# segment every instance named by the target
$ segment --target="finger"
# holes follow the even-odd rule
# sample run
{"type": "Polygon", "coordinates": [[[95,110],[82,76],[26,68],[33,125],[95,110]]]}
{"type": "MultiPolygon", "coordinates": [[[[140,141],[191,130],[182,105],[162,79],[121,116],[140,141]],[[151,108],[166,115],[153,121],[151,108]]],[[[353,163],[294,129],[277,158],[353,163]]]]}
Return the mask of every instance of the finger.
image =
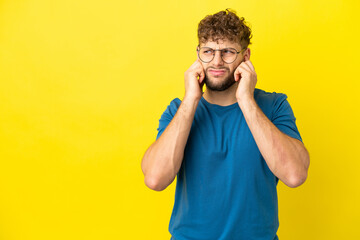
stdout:
{"type": "Polygon", "coordinates": [[[199,63],[197,65],[197,70],[196,70],[198,74],[200,83],[201,83],[204,78],[205,78],[205,74],[204,69],[200,61],[198,61],[199,63]]]}
{"type": "Polygon", "coordinates": [[[202,62],[198,59],[197,59],[193,65],[194,69],[197,69],[197,72],[199,69],[203,70],[202,62]]]}
{"type": "Polygon", "coordinates": [[[250,68],[251,71],[255,72],[254,66],[253,65],[251,61],[250,60],[246,60],[248,61],[245,61],[246,65],[250,68]]]}
{"type": "Polygon", "coordinates": [[[245,75],[250,73],[249,69],[245,68],[243,65],[239,65],[239,67],[235,70],[234,75],[235,81],[236,81],[240,80],[241,76],[245,75]]]}
{"type": "Polygon", "coordinates": [[[241,72],[244,70],[240,69],[240,65],[235,71],[234,73],[234,77],[235,81],[238,81],[241,77],[241,72]]]}
{"type": "Polygon", "coordinates": [[[198,64],[196,60],[194,63],[192,63],[188,70],[191,71],[193,71],[195,68],[196,70],[196,68],[198,64]]]}
{"type": "Polygon", "coordinates": [[[251,67],[249,66],[248,62],[244,62],[246,61],[242,62],[239,66],[240,66],[249,71],[252,71],[251,67]]]}

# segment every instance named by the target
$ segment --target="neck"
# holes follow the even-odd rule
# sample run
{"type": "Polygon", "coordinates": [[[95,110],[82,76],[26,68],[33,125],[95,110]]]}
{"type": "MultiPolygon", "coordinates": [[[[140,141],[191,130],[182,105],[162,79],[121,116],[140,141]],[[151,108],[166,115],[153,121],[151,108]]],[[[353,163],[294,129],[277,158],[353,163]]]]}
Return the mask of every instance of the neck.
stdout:
{"type": "Polygon", "coordinates": [[[236,97],[236,92],[238,85],[239,82],[236,82],[229,88],[223,91],[213,91],[207,88],[206,89],[203,95],[204,99],[210,103],[222,106],[226,106],[231,105],[237,102],[236,97]]]}

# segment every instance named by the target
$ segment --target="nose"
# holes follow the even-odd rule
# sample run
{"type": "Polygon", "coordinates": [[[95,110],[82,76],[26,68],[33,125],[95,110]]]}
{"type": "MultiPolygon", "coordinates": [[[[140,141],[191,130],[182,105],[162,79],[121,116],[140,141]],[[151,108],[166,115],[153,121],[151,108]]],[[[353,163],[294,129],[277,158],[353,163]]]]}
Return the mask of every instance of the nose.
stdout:
{"type": "Polygon", "coordinates": [[[221,51],[215,51],[215,55],[213,61],[213,65],[216,66],[220,66],[224,64],[223,59],[222,61],[221,51]]]}

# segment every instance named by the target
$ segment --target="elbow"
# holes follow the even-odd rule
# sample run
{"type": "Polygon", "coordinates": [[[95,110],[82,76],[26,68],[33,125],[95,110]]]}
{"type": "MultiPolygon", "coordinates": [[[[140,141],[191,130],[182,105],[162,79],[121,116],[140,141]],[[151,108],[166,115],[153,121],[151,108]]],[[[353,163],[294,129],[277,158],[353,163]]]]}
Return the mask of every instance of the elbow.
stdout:
{"type": "Polygon", "coordinates": [[[142,170],[144,175],[144,182],[146,186],[152,190],[158,191],[162,191],[167,188],[168,184],[163,180],[164,178],[165,177],[161,177],[161,175],[153,173],[153,170],[149,169],[146,169],[145,166],[142,166],[142,170]]]}
{"type": "Polygon", "coordinates": [[[308,151],[305,148],[304,154],[303,154],[301,159],[302,165],[302,167],[295,169],[291,175],[289,176],[287,185],[292,188],[295,188],[301,186],[306,181],[308,174],[308,170],[310,163],[310,159],[308,151]]]}
{"type": "Polygon", "coordinates": [[[154,177],[145,177],[144,181],[146,186],[152,190],[157,191],[163,191],[167,186],[163,184],[162,183],[158,178],[154,177]]]}
{"type": "Polygon", "coordinates": [[[149,165],[148,155],[151,151],[151,147],[149,147],[147,151],[145,153],[141,163],[141,168],[144,175],[144,182],[146,186],[152,190],[159,191],[161,191],[165,189],[161,184],[159,177],[154,177],[154,174],[151,174],[150,176],[149,172],[150,170],[148,169],[149,165]]]}
{"type": "Polygon", "coordinates": [[[152,152],[150,147],[147,152],[145,154],[143,158],[141,167],[144,175],[144,182],[146,186],[152,190],[158,191],[162,191],[166,189],[172,182],[175,178],[174,174],[169,173],[168,167],[161,163],[162,162],[170,162],[166,160],[165,161],[161,160],[157,164],[156,161],[151,161],[151,159],[157,158],[150,155],[148,155],[152,152]]]}
{"type": "Polygon", "coordinates": [[[285,184],[288,186],[292,188],[295,188],[300,186],[306,181],[307,177],[307,173],[306,172],[303,174],[295,175],[289,178],[289,181],[285,184]]]}
{"type": "Polygon", "coordinates": [[[306,180],[308,175],[308,167],[306,167],[301,170],[302,171],[297,171],[290,175],[288,179],[288,183],[285,185],[287,185],[292,188],[295,188],[300,186],[305,183],[306,180]]]}

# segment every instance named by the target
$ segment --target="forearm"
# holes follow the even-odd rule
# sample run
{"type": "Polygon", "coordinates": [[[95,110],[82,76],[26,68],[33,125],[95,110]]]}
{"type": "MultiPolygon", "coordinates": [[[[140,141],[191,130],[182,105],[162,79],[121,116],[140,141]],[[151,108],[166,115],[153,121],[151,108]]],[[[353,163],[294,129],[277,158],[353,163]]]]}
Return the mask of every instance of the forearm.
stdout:
{"type": "Polygon", "coordinates": [[[274,174],[276,176],[289,187],[296,187],[302,184],[306,180],[308,167],[309,167],[309,156],[307,151],[303,144],[298,140],[290,137],[279,130],[265,115],[256,103],[254,99],[248,99],[245,101],[238,101],[239,105],[243,112],[246,121],[257,145],[269,168],[274,174]]]}
{"type": "Polygon", "coordinates": [[[161,191],[171,184],[179,170],[183,159],[184,151],[190,131],[199,100],[195,100],[184,98],[177,111],[174,117],[160,137],[146,151],[142,160],[142,168],[145,178],[145,184],[150,188],[154,190],[161,191]]]}

